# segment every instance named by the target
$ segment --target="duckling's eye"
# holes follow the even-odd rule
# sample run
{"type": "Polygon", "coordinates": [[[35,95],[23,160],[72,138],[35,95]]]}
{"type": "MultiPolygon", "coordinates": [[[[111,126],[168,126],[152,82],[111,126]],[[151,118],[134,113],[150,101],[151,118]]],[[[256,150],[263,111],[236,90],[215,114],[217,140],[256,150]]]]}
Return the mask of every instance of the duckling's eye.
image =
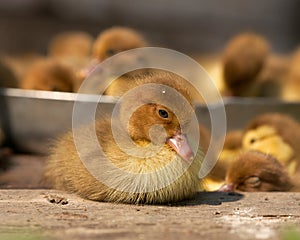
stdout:
{"type": "Polygon", "coordinates": [[[106,55],[111,56],[115,55],[116,51],[113,49],[107,49],[106,54],[106,55]]]}
{"type": "Polygon", "coordinates": [[[162,109],[159,109],[158,112],[160,117],[165,118],[165,119],[169,117],[169,115],[167,111],[162,109]]]}
{"type": "Polygon", "coordinates": [[[252,176],[248,178],[245,180],[245,185],[249,185],[247,186],[254,188],[258,188],[261,184],[261,179],[259,177],[255,176],[252,176]]]}
{"type": "Polygon", "coordinates": [[[255,140],[257,139],[253,138],[251,139],[250,140],[250,144],[253,144],[257,141],[255,140]]]}

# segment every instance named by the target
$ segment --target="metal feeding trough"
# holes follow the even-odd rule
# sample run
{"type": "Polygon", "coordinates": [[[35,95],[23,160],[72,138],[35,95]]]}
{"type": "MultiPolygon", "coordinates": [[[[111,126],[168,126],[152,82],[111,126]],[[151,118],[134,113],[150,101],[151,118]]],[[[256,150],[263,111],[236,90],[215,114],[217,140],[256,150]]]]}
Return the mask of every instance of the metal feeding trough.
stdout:
{"type": "MultiPolygon", "coordinates": [[[[74,93],[52,92],[31,90],[10,89],[0,89],[1,125],[9,141],[17,150],[33,153],[47,153],[49,145],[56,137],[72,128],[72,120],[73,106],[77,98],[78,94],[74,93]]],[[[273,99],[257,98],[225,98],[224,103],[227,119],[227,130],[238,129],[242,129],[249,120],[255,116],[267,112],[279,112],[288,114],[296,119],[300,121],[300,103],[288,103],[273,99]]],[[[98,95],[83,95],[80,99],[81,103],[86,105],[98,103],[101,105],[101,114],[106,115],[111,113],[116,102],[116,98],[108,96],[101,96],[100,100],[98,95]]],[[[200,122],[209,127],[211,121],[210,114],[206,105],[196,105],[196,113],[200,122]]],[[[215,104],[212,108],[221,108],[222,104],[215,104]]]]}

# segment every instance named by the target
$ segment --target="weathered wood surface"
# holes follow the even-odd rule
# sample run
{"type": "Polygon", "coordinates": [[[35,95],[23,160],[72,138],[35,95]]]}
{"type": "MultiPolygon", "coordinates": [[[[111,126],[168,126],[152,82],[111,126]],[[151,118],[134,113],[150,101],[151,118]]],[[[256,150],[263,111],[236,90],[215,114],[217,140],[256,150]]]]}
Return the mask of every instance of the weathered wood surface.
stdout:
{"type": "Polygon", "coordinates": [[[0,228],[0,239],[18,239],[19,234],[29,236],[29,239],[78,239],[82,240],[87,239],[220,239],[283,239],[282,235],[291,225],[299,229],[300,223],[300,193],[246,193],[242,195],[223,193],[199,193],[194,200],[174,205],[147,206],[143,205],[128,205],[98,202],[88,201],[71,194],[53,190],[0,190],[0,209],[1,213],[0,228]]]}

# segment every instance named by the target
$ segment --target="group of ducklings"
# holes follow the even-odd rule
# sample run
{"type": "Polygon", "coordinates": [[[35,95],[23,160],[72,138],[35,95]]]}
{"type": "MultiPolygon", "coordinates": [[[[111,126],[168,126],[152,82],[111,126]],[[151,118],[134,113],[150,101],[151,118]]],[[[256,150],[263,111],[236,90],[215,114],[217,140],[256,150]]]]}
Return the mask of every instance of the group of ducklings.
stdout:
{"type": "MultiPolygon", "coordinates": [[[[1,56],[0,61],[1,86],[8,87],[18,87],[26,89],[71,92],[77,92],[81,84],[97,64],[118,53],[127,50],[149,46],[149,44],[139,32],[126,27],[112,27],[101,32],[95,39],[89,34],[85,32],[66,32],[60,33],[53,37],[48,46],[47,56],[43,56],[35,53],[19,56],[1,56]]],[[[277,54],[271,51],[271,44],[261,35],[251,32],[245,32],[233,37],[224,48],[224,51],[220,54],[202,57],[197,55],[193,56],[208,72],[213,78],[223,96],[260,97],[276,97],[284,100],[295,101],[300,100],[299,88],[300,74],[298,65],[300,60],[300,49],[293,53],[284,55],[277,54]]],[[[114,86],[105,94],[114,95],[119,93],[118,84],[112,84],[114,86]]]]}
{"type": "MultiPolygon", "coordinates": [[[[104,94],[119,95],[126,91],[121,86],[129,84],[131,89],[146,84],[162,84],[160,88],[151,90],[147,94],[140,92],[121,101],[120,110],[114,117],[121,131],[127,131],[134,145],[125,150],[118,145],[127,139],[120,134],[118,143],[114,137],[111,119],[101,118],[79,130],[82,149],[79,153],[72,131],[66,134],[56,141],[45,167],[44,180],[48,186],[76,193],[83,197],[91,200],[130,203],[163,203],[179,201],[192,198],[197,191],[205,190],[234,191],[284,191],[300,189],[297,180],[300,173],[299,159],[300,151],[298,146],[300,127],[299,123],[287,116],[275,113],[258,116],[242,131],[228,132],[224,147],[212,172],[204,179],[198,178],[204,156],[209,144],[210,132],[200,125],[201,142],[197,150],[193,151],[184,131],[192,119],[194,104],[192,90],[186,80],[173,73],[161,71],[151,71],[146,73],[139,73],[118,79],[104,94]],[[166,136],[159,150],[153,146],[153,136],[159,136],[161,132],[152,128],[156,124],[164,127],[166,136]],[[137,98],[145,105],[139,106],[128,120],[124,115],[131,110],[137,98]],[[183,102],[170,94],[168,87],[177,90],[187,101],[183,102]],[[98,146],[91,144],[94,129],[96,133],[96,137],[103,153],[99,155],[98,146]],[[176,108],[169,110],[168,103],[176,108]],[[106,165],[105,158],[111,165],[106,165]],[[84,157],[87,162],[82,161],[84,157]]],[[[1,76],[5,86],[11,87],[16,86],[27,89],[72,92],[77,92],[84,79],[90,74],[98,63],[122,51],[147,46],[147,41],[137,32],[128,28],[114,27],[104,31],[94,40],[89,34],[82,32],[70,32],[57,35],[50,43],[47,56],[33,55],[24,57],[26,65],[23,58],[4,57],[0,63],[1,76]]],[[[222,92],[224,96],[274,96],[294,100],[298,97],[294,87],[298,82],[297,53],[292,58],[272,55],[269,51],[269,44],[262,37],[252,33],[246,33],[233,38],[226,48],[222,59],[223,77],[222,92]],[[288,94],[291,90],[296,94],[288,94]]]]}
{"type": "Polygon", "coordinates": [[[96,39],[85,32],[64,32],[56,35],[50,42],[48,48],[47,55],[43,56],[38,54],[29,54],[22,56],[4,56],[0,61],[0,65],[2,86],[9,87],[17,87],[25,89],[70,92],[77,92],[80,86],[83,81],[98,63],[102,62],[107,58],[120,52],[128,50],[147,46],[147,43],[142,36],[133,29],[122,27],[114,27],[103,31],[96,39]]]}
{"type": "Polygon", "coordinates": [[[300,140],[299,132],[300,130],[300,125],[296,120],[285,114],[272,112],[256,116],[247,124],[243,130],[236,130],[227,133],[224,146],[217,163],[213,170],[207,178],[207,189],[211,190],[228,191],[300,191],[300,181],[300,149],[298,145],[300,140]]]}
{"type": "Polygon", "coordinates": [[[273,97],[288,101],[298,101],[300,98],[299,89],[300,75],[299,70],[300,52],[298,48],[292,54],[283,55],[277,54],[271,51],[271,47],[269,42],[264,37],[257,34],[248,32],[237,35],[230,40],[223,53],[222,59],[223,95],[228,96],[255,97],[273,97]]]}

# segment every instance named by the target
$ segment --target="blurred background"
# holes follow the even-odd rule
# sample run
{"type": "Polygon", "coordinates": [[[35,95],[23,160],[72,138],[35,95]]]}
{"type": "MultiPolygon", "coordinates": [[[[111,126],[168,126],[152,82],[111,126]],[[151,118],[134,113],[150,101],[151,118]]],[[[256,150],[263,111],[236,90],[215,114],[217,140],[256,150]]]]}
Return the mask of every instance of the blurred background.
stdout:
{"type": "Polygon", "coordinates": [[[116,25],[132,27],[139,31],[155,46],[164,46],[187,53],[208,53],[220,51],[232,36],[242,31],[253,30],[265,36],[270,42],[275,52],[286,53],[294,50],[300,41],[300,29],[298,25],[300,19],[299,12],[300,2],[296,0],[266,0],[262,1],[256,0],[249,1],[243,0],[228,0],[224,1],[216,0],[189,0],[185,1],[177,0],[155,0],[149,1],[131,0],[13,0],[0,1],[0,53],[11,54],[35,51],[44,54],[50,38],[57,33],[66,30],[84,30],[95,36],[103,29],[116,25]]]}
{"type": "MultiPolygon", "coordinates": [[[[294,0],[223,0],[154,0],[148,1],[135,0],[1,0],[0,6],[0,76],[5,88],[0,90],[0,174],[0,187],[9,188],[40,187],[38,178],[41,176],[44,159],[34,158],[31,153],[48,155],[52,140],[72,127],[73,104],[76,95],[67,92],[76,92],[81,83],[90,72],[95,61],[104,61],[103,56],[99,57],[94,48],[85,55],[51,54],[49,44],[54,36],[65,31],[83,31],[95,38],[104,30],[114,26],[121,26],[133,28],[143,35],[150,46],[167,47],[190,55],[204,67],[215,82],[225,100],[225,108],[227,116],[227,136],[221,161],[227,168],[236,154],[245,149],[243,138],[247,132],[243,130],[254,117],[267,112],[277,112],[287,114],[300,122],[300,49],[296,51],[300,44],[299,12],[300,1],[294,0]],[[242,36],[227,46],[228,41],[237,35],[250,30],[258,34],[242,36]],[[16,156],[21,153],[28,156],[16,156]],[[38,177],[33,180],[32,175],[38,177]],[[29,83],[29,87],[23,83],[29,83]]],[[[210,128],[210,114],[205,105],[199,105],[196,111],[201,123],[210,128]]],[[[101,43],[107,58],[119,49],[101,43]]],[[[294,134],[286,141],[295,142],[300,133],[300,123],[299,128],[291,129],[294,134]]],[[[106,106],[105,113],[112,112],[114,106],[111,100],[102,103],[106,106]]],[[[226,169],[221,169],[221,182],[223,185],[226,169]]],[[[294,149],[300,160],[299,142],[294,149]]],[[[88,47],[98,45],[93,40],[89,41],[88,47]]],[[[262,149],[269,154],[269,150],[262,144],[262,149]]],[[[68,49],[70,41],[61,48],[68,49]]],[[[264,135],[257,133],[257,137],[264,139],[264,135]]],[[[285,121],[280,126],[289,127],[285,121]]],[[[73,50],[81,49],[75,44],[73,50]]],[[[277,133],[276,139],[284,137],[277,133]]],[[[300,172],[300,164],[296,165],[300,172]]],[[[74,37],[71,42],[76,42],[74,37]]]]}

